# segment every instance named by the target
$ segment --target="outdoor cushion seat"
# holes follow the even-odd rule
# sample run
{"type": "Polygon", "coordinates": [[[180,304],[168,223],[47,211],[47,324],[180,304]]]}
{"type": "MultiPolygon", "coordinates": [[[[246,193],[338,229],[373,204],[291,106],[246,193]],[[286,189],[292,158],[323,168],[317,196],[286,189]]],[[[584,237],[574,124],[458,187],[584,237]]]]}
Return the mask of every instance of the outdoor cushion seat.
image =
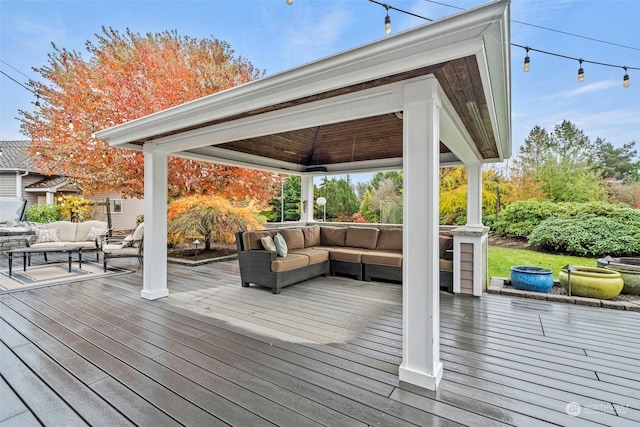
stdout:
{"type": "Polygon", "coordinates": [[[362,254],[366,253],[366,249],[350,248],[336,248],[330,251],[330,257],[331,260],[343,261],[357,263],[362,263],[362,254]]]}
{"type": "Polygon", "coordinates": [[[274,272],[280,272],[285,271],[292,270],[309,265],[309,257],[302,254],[298,254],[290,253],[285,257],[278,257],[271,262],[271,270],[274,272]]]}
{"type": "Polygon", "coordinates": [[[294,249],[288,252],[291,254],[295,254],[304,255],[309,258],[309,264],[312,264],[329,260],[329,252],[324,250],[320,250],[313,248],[305,248],[301,249],[294,249]]]}
{"type": "Polygon", "coordinates": [[[397,251],[381,251],[378,250],[374,251],[370,251],[362,254],[362,263],[367,264],[374,264],[391,266],[398,267],[402,267],[402,263],[403,257],[402,253],[397,251]]]}

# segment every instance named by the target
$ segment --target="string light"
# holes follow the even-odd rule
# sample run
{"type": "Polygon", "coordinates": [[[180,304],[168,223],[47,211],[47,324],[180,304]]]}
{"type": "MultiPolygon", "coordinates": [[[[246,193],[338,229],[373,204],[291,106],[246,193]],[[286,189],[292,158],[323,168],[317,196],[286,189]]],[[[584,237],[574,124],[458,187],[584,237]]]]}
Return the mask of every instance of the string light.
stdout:
{"type": "Polygon", "coordinates": [[[582,68],[582,64],[584,61],[583,59],[579,59],[579,66],[577,79],[579,83],[584,81],[584,69],[582,68]]]}
{"type": "Polygon", "coordinates": [[[530,48],[529,47],[525,47],[526,51],[526,55],[524,59],[524,63],[523,70],[525,72],[529,72],[530,70],[530,61],[529,52],[530,48]]]}
{"type": "Polygon", "coordinates": [[[35,108],[34,109],[36,113],[40,113],[41,111],[41,105],[39,101],[40,97],[37,93],[36,96],[35,108]]]}
{"type": "Polygon", "coordinates": [[[286,4],[288,5],[292,5],[294,2],[294,0],[286,0],[286,4]]]}
{"type": "Polygon", "coordinates": [[[72,116],[69,112],[68,116],[69,118],[68,126],[69,130],[73,130],[74,129],[74,125],[72,116]]]}
{"type": "Polygon", "coordinates": [[[630,81],[629,76],[627,70],[628,67],[627,66],[623,66],[624,72],[625,70],[625,74],[623,77],[623,87],[625,88],[629,88],[630,86],[630,81]]]}
{"type": "Polygon", "coordinates": [[[389,10],[389,6],[385,4],[384,6],[387,12],[384,22],[385,32],[388,35],[392,34],[391,33],[391,21],[388,10],[389,10]]]}
{"type": "Polygon", "coordinates": [[[92,125],[91,134],[91,138],[93,139],[97,138],[96,137],[95,133],[96,131],[95,125],[92,125]]]}

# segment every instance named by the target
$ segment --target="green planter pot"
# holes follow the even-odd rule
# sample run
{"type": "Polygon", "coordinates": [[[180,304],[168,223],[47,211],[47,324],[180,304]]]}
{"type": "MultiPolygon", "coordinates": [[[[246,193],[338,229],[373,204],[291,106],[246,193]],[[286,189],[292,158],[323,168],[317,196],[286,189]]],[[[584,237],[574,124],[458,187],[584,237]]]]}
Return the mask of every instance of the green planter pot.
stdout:
{"type": "Polygon", "coordinates": [[[597,260],[598,267],[609,269],[620,273],[624,283],[624,286],[621,293],[623,294],[640,295],[640,258],[623,257],[617,258],[606,257],[597,260]]]}
{"type": "MultiPolygon", "coordinates": [[[[576,266],[576,271],[571,271],[570,277],[571,279],[571,295],[599,299],[613,299],[621,293],[624,283],[620,273],[608,269],[592,267],[576,266]]],[[[560,269],[559,279],[561,284],[569,293],[568,278],[568,273],[566,269],[560,269]]]]}

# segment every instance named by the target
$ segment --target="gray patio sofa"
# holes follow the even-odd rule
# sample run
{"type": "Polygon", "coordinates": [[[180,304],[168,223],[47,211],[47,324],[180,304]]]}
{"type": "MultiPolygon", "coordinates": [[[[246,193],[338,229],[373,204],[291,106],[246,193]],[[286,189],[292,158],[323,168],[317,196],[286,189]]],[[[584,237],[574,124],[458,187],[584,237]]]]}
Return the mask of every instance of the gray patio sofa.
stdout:
{"type": "MultiPolygon", "coordinates": [[[[236,239],[242,286],[247,288],[251,283],[270,288],[275,295],[283,288],[320,275],[337,275],[350,276],[356,279],[369,281],[373,279],[402,282],[402,228],[380,228],[351,226],[341,227],[312,225],[311,226],[271,230],[236,232],[236,239]],[[274,237],[279,232],[287,244],[288,252],[286,257],[279,257],[276,252],[265,250],[260,239],[266,236],[274,237]]],[[[451,236],[440,235],[440,286],[451,293],[453,280],[452,241],[451,236]]]]}

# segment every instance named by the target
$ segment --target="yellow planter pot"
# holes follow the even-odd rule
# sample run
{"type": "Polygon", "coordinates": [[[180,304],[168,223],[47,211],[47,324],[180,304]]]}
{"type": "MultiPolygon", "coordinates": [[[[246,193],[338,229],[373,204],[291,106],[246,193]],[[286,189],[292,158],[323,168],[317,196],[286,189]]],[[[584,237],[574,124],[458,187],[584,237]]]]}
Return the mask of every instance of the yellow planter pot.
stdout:
{"type": "MultiPolygon", "coordinates": [[[[624,283],[620,273],[610,270],[601,268],[580,266],[576,266],[576,271],[571,271],[570,277],[571,283],[571,295],[600,299],[612,299],[619,295],[622,290],[624,283]]],[[[566,269],[560,269],[559,279],[561,284],[569,293],[569,275],[566,269]]]]}

